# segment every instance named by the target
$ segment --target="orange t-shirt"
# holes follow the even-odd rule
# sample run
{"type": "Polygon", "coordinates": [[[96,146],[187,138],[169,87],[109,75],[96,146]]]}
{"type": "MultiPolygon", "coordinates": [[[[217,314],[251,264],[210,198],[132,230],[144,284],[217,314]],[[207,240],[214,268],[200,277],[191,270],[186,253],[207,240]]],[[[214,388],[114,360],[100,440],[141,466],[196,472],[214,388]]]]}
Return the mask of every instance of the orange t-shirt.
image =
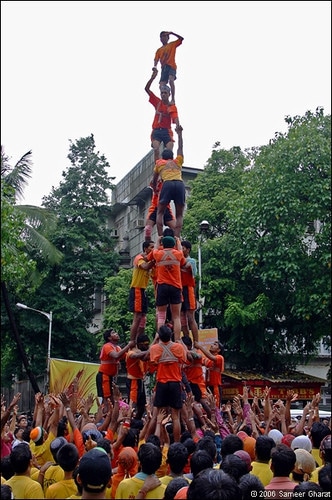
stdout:
{"type": "Polygon", "coordinates": [[[224,370],[224,358],[223,356],[218,354],[215,361],[211,360],[207,358],[203,358],[203,364],[208,368],[206,376],[206,384],[209,386],[214,386],[221,385],[221,374],[224,370]]]}
{"type": "Polygon", "coordinates": [[[155,363],[157,366],[156,381],[164,383],[172,381],[182,381],[181,364],[187,362],[187,358],[186,351],[183,345],[179,343],[170,341],[165,343],[161,342],[150,347],[150,359],[151,363],[155,363]],[[162,357],[165,351],[165,348],[171,351],[171,353],[175,360],[162,361],[162,357]]]}
{"type": "Polygon", "coordinates": [[[158,48],[155,54],[155,58],[154,61],[157,62],[160,60],[161,67],[168,65],[172,67],[170,68],[177,69],[177,66],[175,60],[176,48],[182,44],[182,39],[180,38],[176,40],[168,43],[158,48]]]}
{"type": "Polygon", "coordinates": [[[147,257],[148,261],[152,260],[156,260],[156,284],[165,284],[172,285],[177,288],[182,288],[181,273],[180,268],[186,265],[186,260],[182,252],[173,248],[163,248],[159,249],[155,249],[149,253],[147,257]]]}

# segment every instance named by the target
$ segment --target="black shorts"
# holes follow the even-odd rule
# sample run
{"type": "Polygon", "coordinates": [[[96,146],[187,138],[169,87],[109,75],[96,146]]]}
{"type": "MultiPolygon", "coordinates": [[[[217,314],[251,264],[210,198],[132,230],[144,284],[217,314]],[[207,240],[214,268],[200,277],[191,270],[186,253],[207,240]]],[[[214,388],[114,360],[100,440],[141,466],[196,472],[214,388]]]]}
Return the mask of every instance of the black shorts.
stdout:
{"type": "Polygon", "coordinates": [[[148,301],[147,297],[146,290],[142,288],[131,287],[129,293],[129,310],[130,312],[139,313],[147,313],[148,311],[148,301]]]}
{"type": "Polygon", "coordinates": [[[164,82],[168,83],[170,74],[171,75],[174,76],[174,80],[176,80],[176,70],[170,66],[168,65],[164,65],[162,68],[161,73],[160,82],[164,82]]]}
{"type": "Polygon", "coordinates": [[[182,301],[182,289],[176,287],[172,285],[162,284],[157,284],[156,289],[156,306],[163,306],[169,304],[180,304],[182,301]]]}
{"type": "Polygon", "coordinates": [[[158,129],[153,129],[151,136],[151,141],[156,140],[164,144],[165,148],[169,142],[174,142],[174,139],[172,139],[169,133],[169,130],[165,128],[156,128],[158,129]]]}
{"type": "MultiPolygon", "coordinates": [[[[164,225],[168,225],[165,223],[173,220],[175,220],[173,215],[168,207],[166,207],[164,214],[164,225]]],[[[149,216],[149,220],[151,220],[156,223],[156,221],[157,207],[149,216]]]]}
{"type": "Polygon", "coordinates": [[[166,205],[170,203],[171,199],[176,204],[185,206],[185,183],[181,180],[168,180],[164,181],[159,195],[159,202],[166,205]]]}
{"type": "Polygon", "coordinates": [[[181,382],[170,381],[165,383],[157,382],[156,387],[154,400],[153,405],[158,408],[170,406],[172,408],[177,409],[181,409],[183,405],[181,385],[181,382]]]}
{"type": "Polygon", "coordinates": [[[195,401],[200,402],[200,401],[202,397],[202,393],[200,388],[198,384],[190,382],[190,384],[191,390],[194,396],[195,400],[195,401]]]}

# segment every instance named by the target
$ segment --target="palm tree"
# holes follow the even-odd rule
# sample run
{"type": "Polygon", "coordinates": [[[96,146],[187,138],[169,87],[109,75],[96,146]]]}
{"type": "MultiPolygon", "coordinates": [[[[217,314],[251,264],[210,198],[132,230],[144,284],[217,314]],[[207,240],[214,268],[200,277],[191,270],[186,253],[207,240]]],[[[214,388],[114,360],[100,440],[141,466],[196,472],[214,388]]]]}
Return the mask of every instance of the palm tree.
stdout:
{"type": "MultiPolygon", "coordinates": [[[[57,222],[56,215],[47,209],[30,205],[22,205],[16,204],[17,199],[22,198],[24,189],[31,175],[31,158],[32,152],[29,151],[23,155],[13,168],[9,165],[9,159],[5,154],[3,147],[1,145],[1,192],[4,199],[1,203],[7,204],[10,208],[10,214],[15,220],[15,213],[17,214],[17,218],[24,221],[23,228],[20,238],[27,254],[37,249],[41,258],[52,264],[56,264],[60,262],[63,255],[47,238],[43,233],[47,228],[47,232],[52,231],[57,222]]],[[[14,315],[11,307],[5,280],[1,280],[1,287],[2,296],[8,317],[14,336],[20,356],[32,386],[35,392],[40,392],[37,382],[33,373],[30,369],[26,353],[18,330],[16,326],[14,315]]],[[[9,242],[10,247],[9,251],[14,253],[18,260],[22,254],[22,247],[16,247],[15,243],[9,242]]],[[[8,243],[1,241],[1,246],[8,243]]]]}

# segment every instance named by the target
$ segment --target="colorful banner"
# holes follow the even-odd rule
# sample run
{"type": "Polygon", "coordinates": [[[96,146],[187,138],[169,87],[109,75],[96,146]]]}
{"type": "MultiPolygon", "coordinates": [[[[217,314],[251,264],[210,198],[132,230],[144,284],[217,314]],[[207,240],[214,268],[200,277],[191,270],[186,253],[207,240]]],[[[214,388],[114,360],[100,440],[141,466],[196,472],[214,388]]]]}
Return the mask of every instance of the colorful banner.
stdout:
{"type": "Polygon", "coordinates": [[[199,341],[204,347],[209,348],[211,344],[217,340],[218,340],[218,332],[217,328],[213,328],[209,329],[200,329],[198,330],[199,336],[199,341]]]}
{"type": "MultiPolygon", "coordinates": [[[[50,363],[50,392],[53,393],[58,394],[68,389],[72,390],[74,381],[77,378],[78,391],[77,395],[78,399],[85,398],[85,400],[90,393],[97,397],[96,380],[96,375],[99,368],[99,364],[85,362],[73,361],[51,358],[50,363]]],[[[97,411],[97,403],[94,403],[91,409],[92,413],[97,411]]]]}

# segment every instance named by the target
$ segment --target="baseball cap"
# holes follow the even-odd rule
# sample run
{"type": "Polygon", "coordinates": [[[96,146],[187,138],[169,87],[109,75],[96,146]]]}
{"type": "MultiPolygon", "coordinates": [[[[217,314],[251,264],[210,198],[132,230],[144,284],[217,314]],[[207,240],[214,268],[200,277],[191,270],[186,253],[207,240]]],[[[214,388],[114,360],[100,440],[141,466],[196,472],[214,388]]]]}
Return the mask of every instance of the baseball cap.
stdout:
{"type": "Polygon", "coordinates": [[[80,460],[78,468],[78,473],[82,482],[84,489],[91,492],[99,492],[103,490],[108,483],[112,473],[110,459],[105,450],[100,447],[95,447],[84,454],[80,460]]]}

